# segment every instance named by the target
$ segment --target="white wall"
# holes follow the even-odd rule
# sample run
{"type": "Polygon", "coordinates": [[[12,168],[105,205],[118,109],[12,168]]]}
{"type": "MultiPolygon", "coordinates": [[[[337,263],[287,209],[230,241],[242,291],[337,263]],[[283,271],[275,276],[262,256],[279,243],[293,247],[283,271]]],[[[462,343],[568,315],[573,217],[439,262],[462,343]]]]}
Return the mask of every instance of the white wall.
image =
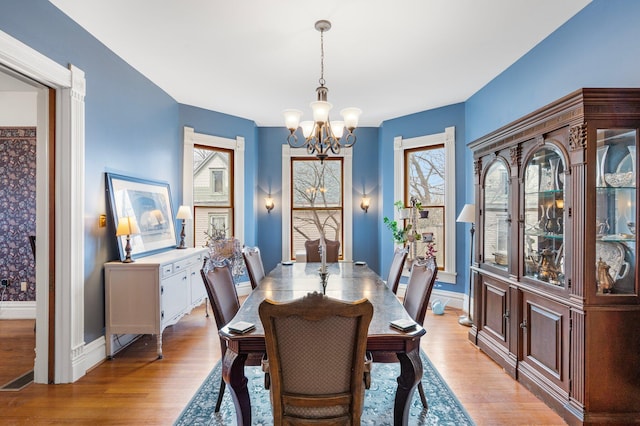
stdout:
{"type": "Polygon", "coordinates": [[[0,91],[0,127],[10,127],[31,126],[35,127],[37,123],[37,92],[22,92],[0,91]]]}

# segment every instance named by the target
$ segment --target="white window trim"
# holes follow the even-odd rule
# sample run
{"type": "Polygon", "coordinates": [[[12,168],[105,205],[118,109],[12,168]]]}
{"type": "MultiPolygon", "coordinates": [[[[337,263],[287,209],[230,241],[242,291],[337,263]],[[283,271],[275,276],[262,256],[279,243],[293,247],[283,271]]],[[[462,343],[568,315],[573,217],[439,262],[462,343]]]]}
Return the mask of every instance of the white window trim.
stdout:
{"type": "MultiPolygon", "coordinates": [[[[200,145],[215,148],[234,150],[234,174],[233,178],[234,196],[234,237],[244,244],[244,203],[242,197],[244,193],[244,162],[245,142],[244,137],[239,136],[234,139],[226,138],[204,134],[196,133],[193,128],[185,126],[183,140],[184,140],[183,169],[183,194],[182,205],[187,205],[193,208],[193,153],[194,145],[200,145]]],[[[192,219],[187,221],[187,226],[185,226],[186,235],[185,239],[187,246],[193,246],[194,240],[192,219]]]]}
{"type": "Polygon", "coordinates": [[[456,283],[455,247],[456,239],[456,231],[455,212],[456,208],[455,197],[455,127],[447,127],[443,133],[422,136],[408,139],[404,139],[400,136],[394,137],[394,201],[404,199],[405,184],[404,173],[404,164],[405,150],[443,144],[445,151],[445,165],[446,169],[445,182],[445,232],[445,243],[446,251],[444,255],[446,270],[438,272],[438,281],[454,284],[456,283]]]}
{"type": "MultiPolygon", "coordinates": [[[[282,260],[291,260],[291,251],[290,247],[291,237],[291,168],[290,163],[292,157],[309,157],[306,148],[292,148],[288,145],[282,145],[282,260]]],[[[339,154],[331,156],[343,158],[343,165],[344,169],[343,182],[343,261],[352,261],[353,202],[352,179],[352,164],[353,160],[352,155],[352,148],[342,148],[339,154]]]]}

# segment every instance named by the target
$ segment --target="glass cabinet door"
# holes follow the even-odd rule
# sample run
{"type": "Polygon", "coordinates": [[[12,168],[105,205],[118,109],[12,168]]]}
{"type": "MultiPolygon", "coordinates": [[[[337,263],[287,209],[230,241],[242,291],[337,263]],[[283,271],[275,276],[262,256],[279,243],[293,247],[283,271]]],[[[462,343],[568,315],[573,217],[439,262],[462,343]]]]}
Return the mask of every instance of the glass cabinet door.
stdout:
{"type": "Polygon", "coordinates": [[[509,228],[508,224],[509,216],[508,208],[509,194],[509,177],[506,165],[500,161],[495,161],[489,167],[485,175],[484,190],[484,210],[483,208],[484,220],[483,224],[484,248],[484,262],[502,269],[507,269],[509,256],[509,228]]]}
{"type": "Polygon", "coordinates": [[[525,225],[523,250],[524,262],[524,275],[555,286],[564,286],[565,277],[564,270],[564,190],[565,166],[561,155],[553,148],[543,148],[535,152],[525,167],[524,196],[524,221],[525,225]]]}
{"type": "Polygon", "coordinates": [[[635,294],[636,224],[636,184],[637,180],[636,159],[637,133],[636,129],[597,129],[596,208],[596,221],[594,230],[596,235],[595,265],[597,293],[602,295],[619,294],[635,294]]]}

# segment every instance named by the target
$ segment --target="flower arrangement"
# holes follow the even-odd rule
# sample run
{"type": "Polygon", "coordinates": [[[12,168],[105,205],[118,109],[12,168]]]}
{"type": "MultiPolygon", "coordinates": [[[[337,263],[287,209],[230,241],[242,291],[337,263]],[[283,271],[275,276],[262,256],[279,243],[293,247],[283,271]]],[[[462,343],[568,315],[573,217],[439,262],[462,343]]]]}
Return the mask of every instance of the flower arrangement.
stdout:
{"type": "Polygon", "coordinates": [[[245,266],[242,254],[242,244],[238,239],[226,236],[226,229],[222,228],[216,228],[214,224],[209,232],[205,231],[207,238],[205,244],[209,249],[209,258],[213,263],[224,261],[230,262],[233,276],[242,276],[245,272],[245,266]]]}

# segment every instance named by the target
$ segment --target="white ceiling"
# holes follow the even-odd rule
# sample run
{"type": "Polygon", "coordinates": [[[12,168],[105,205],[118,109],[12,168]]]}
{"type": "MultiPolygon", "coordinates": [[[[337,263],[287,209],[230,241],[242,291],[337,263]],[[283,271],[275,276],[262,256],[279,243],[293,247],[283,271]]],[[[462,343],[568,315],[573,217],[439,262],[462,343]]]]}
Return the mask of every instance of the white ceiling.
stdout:
{"type": "Polygon", "coordinates": [[[314,101],[320,73],[320,33],[313,28],[318,19],[329,19],[334,27],[325,34],[325,78],[334,112],[351,105],[363,109],[360,126],[377,126],[385,120],[466,100],[588,4],[590,0],[336,0],[313,1],[289,0],[180,0],[49,0],[113,51],[179,102],[254,120],[258,126],[282,126],[282,109],[294,108],[303,110],[307,119],[311,116],[309,102],[314,101]]]}

